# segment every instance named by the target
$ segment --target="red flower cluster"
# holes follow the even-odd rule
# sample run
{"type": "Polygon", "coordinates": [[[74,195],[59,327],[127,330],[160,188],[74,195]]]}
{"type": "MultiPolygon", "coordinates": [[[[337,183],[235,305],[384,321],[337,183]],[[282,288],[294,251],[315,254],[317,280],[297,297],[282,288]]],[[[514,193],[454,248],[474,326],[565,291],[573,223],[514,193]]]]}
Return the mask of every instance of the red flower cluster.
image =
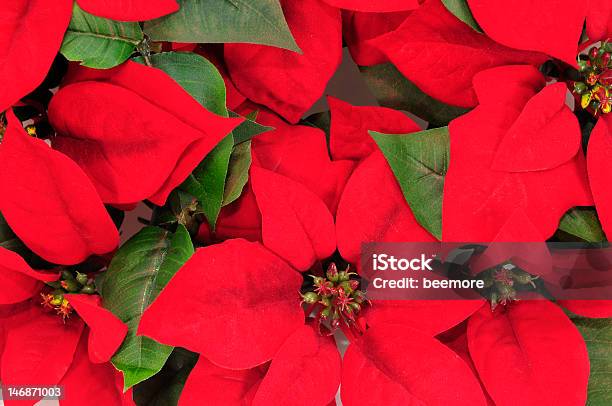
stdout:
{"type": "MultiPolygon", "coordinates": [[[[470,242],[544,241],[557,238],[560,219],[575,206],[594,206],[603,232],[612,233],[612,115],[612,6],[605,2],[467,0],[452,8],[443,0],[290,0],[231,3],[231,11],[210,3],[205,16],[221,32],[233,17],[254,34],[262,27],[248,19],[251,12],[279,36],[285,24],[300,51],[272,47],[270,35],[247,41],[228,39],[222,47],[208,44],[204,33],[188,43],[147,33],[132,49],[142,55],[105,70],[71,64],[62,73],[53,72],[65,61],[59,53],[75,9],[110,26],[79,33],[99,40],[131,43],[118,22],[166,22],[184,38],[207,27],[172,26],[203,6],[197,1],[16,0],[0,6],[0,81],[0,378],[4,386],[62,385],[66,393],[60,405],[135,404],[125,368],[112,358],[130,340],[139,340],[136,393],[166,378],[172,347],[182,347],[200,356],[193,370],[171,385],[180,405],[331,405],[391,404],[472,405],[578,405],[586,403],[590,357],[580,332],[559,305],[584,317],[612,317],[609,301],[513,300],[514,283],[535,286],[536,276],[504,270],[494,281],[506,291],[480,300],[368,301],[360,261],[361,245],[366,242],[470,242]],[[432,102],[441,109],[464,108],[467,112],[448,122],[449,166],[442,174],[422,163],[414,182],[406,184],[370,133],[423,136],[424,121],[395,108],[353,105],[328,95],[329,116],[304,118],[324,94],[343,59],[343,43],[359,67],[392,63],[414,88],[403,108],[432,102]],[[187,228],[190,258],[179,259],[177,241],[142,239],[133,252],[120,245],[119,225],[110,213],[131,210],[144,201],[155,210],[146,227],[174,237],[187,228]],[[424,190],[441,202],[441,237],[423,224],[415,206],[405,195],[424,190]],[[183,61],[170,67],[154,64],[157,55],[191,55],[215,71],[204,80],[181,72],[183,61]],[[236,147],[249,146],[240,193],[225,203],[227,184],[234,183],[236,147]],[[99,293],[110,283],[126,298],[141,295],[121,313],[99,293]],[[223,185],[217,214],[208,216],[219,184],[223,185]],[[196,195],[186,185],[190,179],[202,188],[196,195]],[[254,126],[259,134],[237,140],[254,126]],[[210,106],[213,98],[223,104],[220,112],[210,106]],[[221,147],[233,138],[225,156],[221,147]],[[439,190],[427,183],[435,176],[439,190]]],[[[108,59],[118,44],[107,43],[89,54],[108,59]]],[[[392,153],[408,162],[420,160],[399,147],[392,153]]],[[[398,94],[405,83],[391,82],[398,94]]],[[[6,404],[35,403],[9,399],[6,404]]]]}

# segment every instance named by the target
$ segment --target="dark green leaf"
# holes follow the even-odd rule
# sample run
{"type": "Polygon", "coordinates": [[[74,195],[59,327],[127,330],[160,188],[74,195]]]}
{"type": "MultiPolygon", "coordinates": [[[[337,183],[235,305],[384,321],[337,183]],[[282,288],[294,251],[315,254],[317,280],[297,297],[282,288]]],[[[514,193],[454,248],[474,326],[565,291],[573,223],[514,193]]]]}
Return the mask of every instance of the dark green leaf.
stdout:
{"type": "Polygon", "coordinates": [[[75,2],[71,21],[63,41],[60,52],[70,61],[78,61],[85,66],[100,69],[106,69],[114,67],[122,63],[130,57],[143,38],[143,33],[138,23],[132,22],[120,22],[95,16],[85,12],[75,2]]]}
{"type": "Polygon", "coordinates": [[[373,132],[370,133],[385,156],[403,192],[404,196],[417,220],[422,226],[439,239],[442,235],[442,205],[444,181],[449,162],[449,136],[447,127],[443,127],[411,134],[399,135],[390,135],[373,132]]]}
{"type": "Polygon", "coordinates": [[[331,115],[330,110],[326,111],[315,113],[309,116],[302,120],[301,124],[310,126],[321,129],[326,133],[326,137],[329,138],[331,123],[331,115]]]}
{"type": "Polygon", "coordinates": [[[457,107],[448,105],[429,96],[423,92],[415,85],[402,75],[393,64],[382,64],[368,67],[360,67],[361,72],[369,88],[382,106],[407,111],[429,122],[430,127],[439,127],[447,125],[452,120],[466,113],[467,109],[457,107]]]}
{"type": "Polygon", "coordinates": [[[134,399],[137,405],[148,406],[164,406],[177,405],[187,378],[194,367],[198,359],[198,354],[192,353],[182,348],[176,347],[161,371],[156,375],[138,385],[134,389],[134,399]]]}
{"type": "Polygon", "coordinates": [[[612,404],[612,319],[598,319],[576,318],[573,320],[585,339],[589,355],[590,363],[590,375],[589,379],[587,405],[590,406],[608,406],[612,404]]]}
{"type": "Polygon", "coordinates": [[[468,5],[467,0],[442,0],[442,2],[447,9],[454,15],[459,19],[475,30],[475,31],[482,32],[481,28],[475,20],[468,5]]]}
{"type": "Polygon", "coordinates": [[[230,158],[229,169],[226,181],[223,202],[223,206],[228,205],[240,197],[244,187],[248,180],[249,171],[251,163],[251,141],[247,141],[242,143],[235,145],[232,151],[230,158]]]}
{"type": "Polygon", "coordinates": [[[601,242],[606,241],[606,237],[600,223],[595,209],[590,207],[576,207],[571,209],[564,215],[559,224],[559,229],[565,232],[588,242],[601,242]]]}
{"type": "MultiPolygon", "coordinates": [[[[162,70],[175,80],[186,91],[195,99],[208,110],[217,114],[227,117],[225,84],[221,75],[213,64],[205,58],[195,53],[181,52],[168,52],[164,53],[156,54],[150,56],[150,61],[153,66],[162,70]]],[[[144,64],[144,57],[138,57],[133,59],[140,63],[144,64]]]]}
{"type": "Polygon", "coordinates": [[[173,14],[154,20],[145,23],[145,31],[153,40],[196,43],[250,43],[274,46],[298,52],[300,50],[293,37],[284,17],[280,4],[278,0],[178,0],[181,9],[173,14]]]}
{"type": "Polygon", "coordinates": [[[172,233],[159,227],[147,226],[129,240],[119,249],[106,272],[101,292],[105,307],[127,324],[129,329],[128,335],[117,353],[113,356],[112,361],[115,367],[123,372],[125,388],[128,388],[158,373],[165,363],[173,348],[158,343],[146,337],[136,336],[137,328],[143,313],[181,266],[190,258],[194,250],[189,234],[183,226],[179,225],[176,232],[172,233]]]}
{"type": "Polygon", "coordinates": [[[177,224],[183,224],[189,231],[193,233],[197,232],[198,225],[195,217],[198,211],[198,201],[193,195],[178,189],[174,189],[168,197],[166,204],[162,207],[155,207],[152,214],[151,223],[153,225],[161,226],[165,228],[171,228],[177,224]]]}
{"type": "Polygon", "coordinates": [[[183,183],[179,188],[185,191],[196,197],[200,203],[203,212],[206,217],[211,228],[214,229],[224,198],[225,182],[228,171],[230,157],[234,143],[231,133],[223,139],[206,157],[183,183]]]}
{"type": "MultiPolygon", "coordinates": [[[[272,127],[264,126],[256,122],[254,117],[250,118],[248,115],[243,123],[233,130],[234,142],[235,144],[239,144],[249,140],[257,135],[275,129],[272,127]]],[[[230,111],[229,114],[230,117],[240,117],[240,115],[230,111]]]]}

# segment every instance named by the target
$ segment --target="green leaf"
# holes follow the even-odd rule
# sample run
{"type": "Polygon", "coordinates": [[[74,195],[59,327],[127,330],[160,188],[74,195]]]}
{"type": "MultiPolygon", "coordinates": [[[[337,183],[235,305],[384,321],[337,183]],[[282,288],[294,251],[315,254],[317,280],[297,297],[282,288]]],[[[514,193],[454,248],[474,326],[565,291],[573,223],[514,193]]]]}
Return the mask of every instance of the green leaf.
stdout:
{"type": "Polygon", "coordinates": [[[598,218],[596,210],[590,207],[575,207],[571,209],[564,215],[559,224],[559,229],[565,232],[588,242],[603,242],[607,240],[598,218]]]}
{"type": "Polygon", "coordinates": [[[405,198],[417,220],[422,226],[439,239],[442,235],[442,205],[444,181],[449,163],[449,135],[447,127],[443,127],[411,134],[393,135],[369,132],[385,156],[397,179],[405,198]]]}
{"type": "Polygon", "coordinates": [[[587,406],[607,406],[612,405],[612,369],[612,319],[598,319],[574,318],[573,321],[583,336],[588,350],[590,362],[590,373],[587,398],[587,406]]]}
{"type": "Polygon", "coordinates": [[[105,274],[101,292],[105,307],[127,324],[129,331],[121,347],[111,360],[114,366],[123,372],[125,388],[128,388],[158,373],[164,365],[173,348],[156,342],[146,337],[136,336],[137,328],[143,313],[182,265],[190,258],[194,251],[189,232],[180,224],[176,232],[172,233],[159,227],[149,226],[144,228],[124,244],[117,252],[105,274]]]}
{"type": "Polygon", "coordinates": [[[170,194],[164,206],[154,208],[152,214],[151,221],[151,225],[155,225],[167,228],[171,228],[179,224],[184,225],[192,234],[197,232],[199,225],[196,218],[198,211],[198,200],[192,195],[179,189],[175,189],[170,194]]]}
{"type": "Polygon", "coordinates": [[[162,406],[177,405],[183,388],[188,377],[198,360],[198,354],[193,353],[177,346],[160,372],[156,375],[134,387],[134,400],[137,405],[158,406],[162,406]]]}
{"type": "Polygon", "coordinates": [[[69,61],[79,61],[83,65],[91,68],[106,69],[114,67],[122,63],[129,58],[143,39],[143,33],[138,23],[132,22],[120,22],[95,16],[85,12],[75,2],[71,21],[63,41],[60,51],[69,61]]]}
{"type": "MultiPolygon", "coordinates": [[[[255,117],[257,112],[255,110],[255,116],[251,117],[247,116],[244,122],[242,123],[233,131],[234,141],[235,144],[239,144],[249,140],[258,135],[269,131],[274,130],[274,127],[264,126],[260,124],[255,121],[255,117]]],[[[241,116],[231,111],[229,113],[229,117],[241,117],[241,116]]]]}
{"type": "Polygon", "coordinates": [[[197,43],[250,43],[274,46],[294,51],[300,52],[284,17],[282,9],[278,0],[178,0],[181,9],[173,14],[154,20],[145,23],[145,31],[152,40],[197,43]]]}
{"type": "Polygon", "coordinates": [[[231,133],[223,139],[205,158],[185,181],[181,184],[180,189],[185,191],[196,197],[200,203],[203,212],[207,219],[209,224],[213,230],[223,203],[226,177],[234,143],[231,133]]]}
{"type": "Polygon", "coordinates": [[[248,180],[249,171],[251,164],[251,140],[235,145],[231,153],[228,173],[225,185],[224,196],[222,206],[228,205],[238,199],[242,193],[244,187],[248,180]]]}
{"type": "Polygon", "coordinates": [[[331,111],[326,111],[315,113],[307,117],[301,121],[301,124],[309,126],[323,130],[329,143],[330,132],[331,124],[331,111]]]}
{"type": "Polygon", "coordinates": [[[480,27],[474,18],[466,0],[442,0],[442,2],[447,9],[454,15],[459,19],[478,32],[482,32],[480,27]]]}
{"type": "Polygon", "coordinates": [[[402,75],[393,64],[383,64],[367,67],[359,67],[365,81],[369,88],[382,106],[409,112],[429,122],[430,127],[439,127],[447,125],[452,120],[466,113],[467,109],[457,107],[448,105],[431,97],[423,92],[415,85],[402,75]]]}
{"type": "MultiPolygon", "coordinates": [[[[186,91],[196,100],[208,110],[222,116],[228,117],[226,105],[226,91],[223,79],[214,64],[198,54],[186,52],[168,52],[150,55],[150,61],[152,66],[162,70],[171,77],[186,91]]],[[[144,64],[145,62],[143,57],[136,57],[134,61],[144,64]]]]}

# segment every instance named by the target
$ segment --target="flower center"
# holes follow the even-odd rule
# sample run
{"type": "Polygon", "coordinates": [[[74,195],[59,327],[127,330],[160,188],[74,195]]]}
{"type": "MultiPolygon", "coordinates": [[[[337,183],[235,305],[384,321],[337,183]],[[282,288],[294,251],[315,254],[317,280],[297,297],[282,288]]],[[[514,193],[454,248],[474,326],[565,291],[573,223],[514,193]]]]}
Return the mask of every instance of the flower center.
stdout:
{"type": "Polygon", "coordinates": [[[72,315],[73,309],[69,302],[63,295],[70,293],[89,294],[95,294],[96,290],[94,280],[90,278],[85,274],[78,272],[74,273],[65,269],[61,274],[59,281],[47,283],[40,294],[42,299],[41,304],[44,309],[48,311],[54,312],[65,321],[72,315]]]}
{"type": "Polygon", "coordinates": [[[573,83],[573,93],[579,98],[581,107],[595,116],[599,115],[600,113],[607,114],[612,111],[612,44],[605,41],[599,47],[595,46],[589,50],[588,55],[580,55],[578,61],[579,71],[582,79],[573,83]]]}
{"type": "Polygon", "coordinates": [[[302,302],[311,306],[310,313],[314,312],[316,320],[318,321],[320,328],[322,323],[326,323],[332,332],[338,328],[344,326],[353,329],[359,329],[356,323],[357,316],[367,301],[365,294],[360,288],[360,281],[357,274],[348,271],[348,267],[343,271],[338,271],[337,267],[335,263],[330,263],[324,276],[318,276],[310,275],[313,279],[313,284],[302,293],[302,302]]]}
{"type": "Polygon", "coordinates": [[[507,262],[482,272],[477,277],[484,281],[484,288],[480,292],[485,298],[489,298],[493,311],[499,304],[506,305],[517,300],[517,292],[533,292],[537,291],[538,287],[535,282],[539,277],[530,274],[511,263],[507,262]]]}

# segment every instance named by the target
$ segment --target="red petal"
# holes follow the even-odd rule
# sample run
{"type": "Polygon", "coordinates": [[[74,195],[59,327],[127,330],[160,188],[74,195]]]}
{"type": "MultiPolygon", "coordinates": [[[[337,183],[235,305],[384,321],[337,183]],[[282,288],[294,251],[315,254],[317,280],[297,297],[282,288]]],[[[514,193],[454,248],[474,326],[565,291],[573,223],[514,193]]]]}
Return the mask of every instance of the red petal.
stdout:
{"type": "Polygon", "coordinates": [[[480,376],[492,398],[498,406],[557,404],[558,405],[576,405],[585,403],[587,383],[589,374],[589,362],[585,344],[579,332],[559,307],[545,300],[515,302],[506,308],[493,312],[486,306],[471,317],[468,326],[468,337],[470,352],[480,376]]]}
{"type": "Polygon", "coordinates": [[[318,129],[304,126],[293,126],[285,125],[275,130],[256,137],[252,142],[254,164],[282,175],[302,184],[321,198],[333,214],[336,210],[340,196],[353,168],[354,164],[349,161],[339,160],[331,161],[329,155],[324,132],[318,129]]]}
{"type": "Polygon", "coordinates": [[[103,405],[122,405],[134,404],[131,400],[131,390],[125,394],[115,385],[116,379],[116,370],[111,363],[100,364],[92,363],[88,357],[86,340],[82,339],[76,351],[72,365],[60,383],[64,388],[64,398],[59,402],[60,406],[103,405]]]}
{"type": "Polygon", "coordinates": [[[49,117],[59,134],[54,140],[53,147],[67,154],[81,166],[94,182],[103,200],[108,203],[122,204],[135,202],[148,198],[156,204],[163,205],[170,191],[180,184],[215,145],[242,120],[220,117],[206,110],[164,72],[132,62],[128,62],[115,69],[104,71],[83,68],[72,75],[71,83],[61,89],[52,100],[49,107],[49,117]]]}
{"type": "Polygon", "coordinates": [[[542,0],[535,2],[528,0],[514,0],[502,2],[494,0],[468,0],[469,6],[472,13],[482,29],[494,40],[509,47],[526,50],[543,52],[560,59],[572,65],[576,65],[577,50],[584,22],[586,10],[586,2],[578,2],[571,0],[542,0]]]}
{"type": "Polygon", "coordinates": [[[365,158],[378,148],[368,132],[370,130],[388,134],[405,134],[420,131],[420,127],[403,113],[399,111],[382,107],[358,107],[329,96],[328,101],[331,113],[330,146],[332,157],[336,160],[342,159],[359,160],[365,158]]]}
{"type": "Polygon", "coordinates": [[[1,52],[0,78],[2,85],[0,89],[0,111],[6,110],[41,84],[45,77],[59,49],[72,14],[72,0],[60,0],[56,1],[40,0],[13,0],[3,1],[0,7],[0,25],[2,29],[0,36],[0,47],[1,52]]]}
{"type": "Polygon", "coordinates": [[[31,250],[50,262],[69,265],[79,263],[92,254],[104,254],[116,248],[119,238],[118,232],[89,179],[77,165],[66,156],[52,149],[43,141],[27,135],[18,120],[11,111],[7,111],[8,127],[0,147],[0,160],[3,166],[0,181],[0,210],[13,231],[31,250]]]}
{"type": "Polygon", "coordinates": [[[596,207],[599,219],[606,234],[612,236],[612,190],[609,183],[612,175],[612,134],[610,131],[610,121],[601,117],[590,135],[587,152],[587,164],[589,181],[596,207]]]}
{"type": "Polygon", "coordinates": [[[123,21],[143,21],[158,18],[168,14],[173,13],[179,10],[179,6],[175,0],[77,0],[78,5],[87,12],[98,16],[114,20],[123,21]]]}
{"type": "Polygon", "coordinates": [[[358,264],[362,242],[389,241],[435,241],[434,237],[418,224],[405,200],[397,182],[382,153],[377,151],[361,162],[347,183],[341,198],[336,218],[336,230],[339,250],[343,258],[354,264],[358,264]]]}
{"type": "MultiPolygon", "coordinates": [[[[250,180],[245,186],[241,197],[236,201],[222,209],[215,230],[215,239],[221,241],[233,238],[243,238],[250,241],[262,241],[261,230],[261,213],[251,186],[250,180]]],[[[199,230],[203,231],[209,225],[204,222],[199,230]]]]}
{"type": "Polygon", "coordinates": [[[100,306],[100,297],[91,295],[70,294],[65,297],[83,320],[88,325],[89,329],[88,351],[91,362],[96,363],[108,362],[112,356],[120,346],[127,333],[128,329],[126,325],[109,311],[100,306]]]}
{"type": "Polygon", "coordinates": [[[589,318],[608,318],[612,317],[612,300],[558,300],[557,303],[577,315],[589,318]]]}
{"type": "Polygon", "coordinates": [[[265,245],[300,271],[305,271],[317,260],[327,258],[335,251],[336,245],[334,221],[332,216],[325,204],[313,193],[298,183],[286,177],[264,169],[253,166],[251,170],[251,181],[262,216],[262,231],[263,241],[265,245]]]}
{"type": "Polygon", "coordinates": [[[612,34],[612,3],[603,1],[593,1],[588,3],[589,5],[587,12],[587,18],[586,22],[587,34],[590,40],[595,42],[597,41],[609,39],[612,34]]]}
{"type": "Polygon", "coordinates": [[[148,336],[168,345],[181,346],[204,355],[217,365],[233,369],[247,369],[270,360],[288,336],[304,322],[303,313],[299,305],[299,292],[303,277],[282,260],[257,243],[251,243],[244,240],[229,240],[223,243],[199,249],[194,255],[178,272],[158,297],[144,313],[139,326],[138,334],[148,336]]]}
{"type": "Polygon", "coordinates": [[[311,326],[304,325],[294,332],[285,342],[274,357],[267,373],[258,389],[252,404],[254,406],[260,406],[276,404],[283,405],[325,405],[333,400],[340,384],[341,364],[341,359],[333,337],[321,337],[311,326]]]}
{"type": "Polygon", "coordinates": [[[0,248],[0,304],[14,304],[28,299],[36,295],[40,290],[42,286],[42,282],[49,282],[57,280],[59,276],[57,273],[46,273],[35,271],[16,253],[1,247],[0,248]]]}
{"type": "Polygon", "coordinates": [[[478,382],[466,364],[458,355],[435,339],[416,330],[394,324],[384,324],[367,330],[360,345],[352,343],[344,356],[341,392],[343,405],[347,406],[424,404],[434,406],[486,405],[486,401],[478,382]]]}
{"type": "Polygon", "coordinates": [[[335,7],[345,9],[366,12],[390,12],[415,9],[419,7],[419,0],[323,0],[327,3],[335,7]]]}
{"type": "Polygon", "coordinates": [[[488,245],[485,251],[469,264],[473,275],[500,264],[511,259],[514,265],[532,274],[541,276],[545,281],[556,281],[559,277],[554,275],[553,270],[552,257],[548,246],[545,242],[546,238],[531,220],[522,208],[517,208],[503,225],[488,245]],[[525,242],[528,244],[521,244],[516,242],[525,242]]]}
{"type": "Polygon", "coordinates": [[[318,0],[306,0],[296,1],[282,0],[283,11],[292,33],[303,54],[277,48],[248,44],[225,44],[225,59],[231,77],[240,92],[255,102],[268,106],[292,123],[297,122],[306,111],[321,97],[328,82],[336,70],[342,58],[341,19],[340,11],[318,0]]]}
{"type": "Polygon", "coordinates": [[[443,210],[443,238],[447,241],[492,241],[517,210],[524,210],[522,217],[528,219],[543,238],[547,238],[554,233],[563,214],[572,207],[590,205],[592,200],[586,180],[584,157],[579,153],[571,160],[550,170],[522,173],[501,172],[492,168],[499,144],[528,101],[540,89],[534,88],[541,80],[541,74],[534,68],[526,66],[512,66],[492,69],[476,76],[475,82],[481,105],[471,112],[451,122],[450,127],[451,162],[445,180],[443,210]],[[491,87],[493,81],[499,84],[498,89],[491,87]]]}
{"type": "Polygon", "coordinates": [[[433,97],[450,104],[465,107],[476,106],[476,99],[472,85],[474,75],[483,70],[497,66],[524,63],[538,66],[546,60],[545,56],[538,54],[513,50],[505,47],[478,33],[451,14],[439,0],[429,0],[420,8],[412,13],[397,30],[371,41],[375,45],[388,56],[401,72],[422,90],[433,97]]]}
{"type": "Polygon", "coordinates": [[[577,153],[580,148],[581,138],[581,130],[577,119],[565,103],[567,90],[565,83],[556,83],[545,88],[528,101],[520,115],[503,138],[498,148],[492,165],[492,169],[513,172],[523,172],[552,169],[572,159],[577,153]]]}
{"type": "Polygon", "coordinates": [[[456,353],[469,367],[480,384],[488,406],[495,406],[495,404],[486,391],[486,389],[478,377],[478,373],[469,352],[467,334],[467,319],[466,321],[455,327],[449,331],[437,337],[440,341],[456,353]]]}
{"type": "Polygon", "coordinates": [[[180,397],[179,406],[188,406],[200,404],[213,405],[236,406],[241,406],[250,405],[252,401],[252,395],[254,395],[264,375],[264,371],[257,367],[251,369],[241,370],[231,370],[219,367],[212,363],[201,355],[194,369],[190,373],[180,397]]]}
{"type": "Polygon", "coordinates": [[[65,324],[58,315],[44,313],[39,305],[33,304],[27,311],[28,317],[12,323],[8,321],[5,347],[1,362],[1,373],[3,384],[18,385],[31,385],[35,383],[39,385],[54,385],[59,383],[71,364],[84,326],[81,320],[76,317],[69,318],[65,324]]]}
{"type": "Polygon", "coordinates": [[[423,301],[410,300],[402,301],[387,301],[375,300],[365,315],[368,325],[375,327],[385,323],[400,324],[423,332],[431,336],[439,334],[459,324],[483,306],[483,301],[477,300],[471,300],[453,301],[455,300],[423,301]]]}
{"type": "Polygon", "coordinates": [[[369,66],[388,62],[387,58],[384,54],[367,41],[397,29],[406,18],[410,15],[411,11],[405,11],[389,13],[366,13],[347,11],[343,11],[343,36],[353,59],[357,65],[364,66],[369,66]]]}

